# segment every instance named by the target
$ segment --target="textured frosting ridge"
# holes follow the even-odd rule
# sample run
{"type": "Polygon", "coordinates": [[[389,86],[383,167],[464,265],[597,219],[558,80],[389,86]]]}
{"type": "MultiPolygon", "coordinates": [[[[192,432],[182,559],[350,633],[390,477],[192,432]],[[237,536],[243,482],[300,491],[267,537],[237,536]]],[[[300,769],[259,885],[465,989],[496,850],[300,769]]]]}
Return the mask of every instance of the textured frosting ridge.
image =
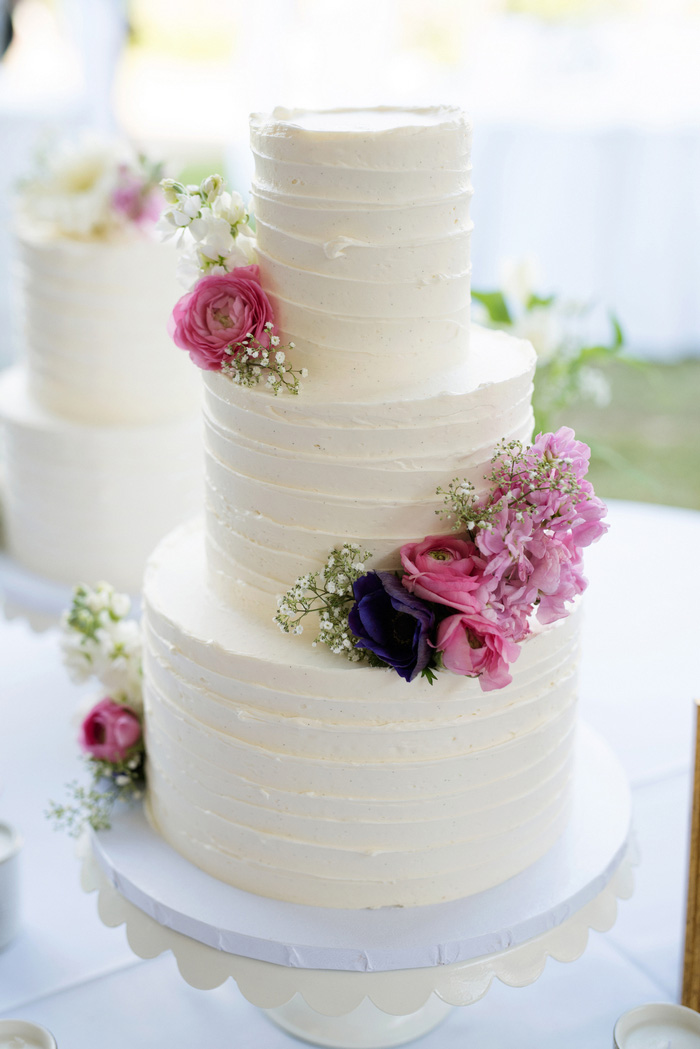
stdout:
{"type": "Polygon", "coordinates": [[[175,353],[166,327],[170,312],[181,292],[175,279],[175,249],[142,236],[102,241],[81,241],[42,234],[25,226],[17,236],[17,276],[24,350],[31,396],[44,408],[68,419],[95,424],[125,424],[172,420],[197,411],[199,388],[186,355],[175,353]]]}
{"type": "Polygon", "coordinates": [[[467,478],[484,491],[484,475],[499,439],[528,439],[532,428],[531,396],[534,356],[530,344],[492,332],[474,330],[468,367],[427,376],[421,393],[389,400],[344,400],[343,381],[322,383],[321,390],[311,381],[300,398],[270,398],[236,386],[218,374],[206,374],[204,409],[206,515],[210,581],[221,595],[235,601],[235,587],[241,581],[272,594],[282,593],[298,575],[315,570],[336,544],[355,540],[375,554],[374,567],[387,567],[402,543],[446,529],[435,515],[442,503],[435,489],[456,476],[467,478]]]}
{"type": "Polygon", "coordinates": [[[201,526],[194,524],[171,534],[151,559],[145,583],[145,699],[148,734],[150,817],[163,836],[190,860],[218,878],[257,893],[309,904],[340,907],[425,904],[472,894],[505,880],[542,855],[562,830],[567,816],[575,710],[578,625],[576,615],[532,637],[522,647],[513,685],[485,697],[476,681],[443,674],[434,689],[421,680],[408,685],[391,672],[350,665],[275,630],[264,606],[227,607],[202,585],[204,556],[201,526]]]}

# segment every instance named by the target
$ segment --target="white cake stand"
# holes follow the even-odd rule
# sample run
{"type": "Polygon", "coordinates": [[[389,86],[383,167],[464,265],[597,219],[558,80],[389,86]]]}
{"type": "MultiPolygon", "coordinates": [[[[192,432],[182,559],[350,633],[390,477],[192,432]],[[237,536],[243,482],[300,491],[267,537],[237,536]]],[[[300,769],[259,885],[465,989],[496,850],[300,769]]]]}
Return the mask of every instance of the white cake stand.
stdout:
{"type": "Polygon", "coordinates": [[[607,746],[587,728],[579,733],[572,818],[564,836],[544,858],[504,884],[473,897],[429,907],[340,910],[293,905],[248,894],[215,880],[181,858],[150,828],[140,808],[120,815],[110,831],[90,836],[84,849],[83,886],[86,891],[98,890],[100,919],[108,926],[126,925],[129,944],[136,954],[147,959],[171,949],[184,979],[195,988],[215,988],[232,976],[244,996],[289,1033],[316,1044],[347,1049],[375,1049],[402,1044],[432,1030],[455,1005],[468,1005],[485,995],[494,976],[510,986],[524,986],[538,978],[549,955],[560,961],[575,961],[586,947],[589,930],[607,931],[615,922],[618,899],[631,896],[634,849],[630,839],[630,794],[623,772],[607,746]]]}

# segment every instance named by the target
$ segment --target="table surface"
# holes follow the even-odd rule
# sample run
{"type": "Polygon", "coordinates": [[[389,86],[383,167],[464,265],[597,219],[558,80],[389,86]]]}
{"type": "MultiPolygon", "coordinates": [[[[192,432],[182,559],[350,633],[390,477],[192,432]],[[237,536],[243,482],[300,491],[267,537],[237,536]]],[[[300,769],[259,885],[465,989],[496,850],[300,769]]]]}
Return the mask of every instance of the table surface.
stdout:
{"type": "MultiPolygon", "coordinates": [[[[481,1002],[453,1011],[441,1027],[414,1044],[421,1049],[464,1049],[465,1043],[487,1049],[517,1044],[522,1049],[608,1049],[615,1018],[624,1011],[643,1002],[677,1000],[680,987],[695,698],[699,697],[696,593],[700,592],[700,513],[672,508],[619,502],[610,505],[611,533],[588,552],[587,571],[592,584],[586,596],[580,713],[616,750],[632,784],[637,835],[642,855],[634,898],[620,905],[618,922],[608,934],[591,933],[583,958],[566,965],[549,960],[541,979],[525,989],[512,989],[496,981],[481,1002]]],[[[81,892],[72,840],[53,831],[43,815],[48,801],[62,797],[62,785],[78,775],[74,709],[95,696],[92,687],[71,685],[61,667],[55,633],[33,635],[22,621],[0,623],[0,818],[14,823],[23,833],[22,875],[24,926],[20,937],[0,955],[0,1018],[16,1016],[44,1024],[55,1034],[60,1049],[128,1049],[210,1045],[218,1049],[290,1049],[295,1043],[245,1000],[232,981],[213,991],[196,991],[183,981],[170,954],[144,962],[130,952],[123,928],[107,929],[97,917],[95,896],[81,892]]]]}

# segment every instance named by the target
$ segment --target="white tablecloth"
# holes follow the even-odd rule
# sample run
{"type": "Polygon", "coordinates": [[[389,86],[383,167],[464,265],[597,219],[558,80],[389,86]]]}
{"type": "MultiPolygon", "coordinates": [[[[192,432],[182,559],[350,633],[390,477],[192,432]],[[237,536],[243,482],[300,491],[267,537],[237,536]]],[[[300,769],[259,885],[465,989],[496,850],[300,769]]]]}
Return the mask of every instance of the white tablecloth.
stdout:
{"type": "MultiPolygon", "coordinates": [[[[496,982],[483,1000],[467,1008],[454,1010],[445,1024],[416,1044],[427,1049],[463,1049],[470,1038],[481,1049],[562,1049],[608,1049],[615,1017],[633,1005],[654,1000],[673,1000],[678,995],[684,913],[689,777],[694,729],[693,698],[699,694],[697,595],[700,591],[700,514],[678,509],[621,503],[611,506],[612,533],[589,552],[581,700],[582,715],[613,744],[633,785],[636,826],[643,857],[633,900],[621,904],[617,925],[606,935],[593,933],[583,958],[569,965],[549,961],[539,981],[519,991],[496,982]]],[[[70,686],[59,663],[55,635],[32,635],[20,621],[0,625],[0,817],[21,827],[26,841],[23,858],[24,931],[0,957],[0,1017],[20,1016],[43,1024],[54,1032],[60,1049],[149,1049],[186,1046],[246,1049],[284,1049],[294,1043],[245,1000],[232,982],[212,992],[195,991],[180,978],[171,955],[144,962],[130,952],[123,929],[105,929],[95,912],[95,898],[81,893],[71,839],[53,832],[43,816],[48,798],[57,799],[78,768],[71,713],[90,688],[70,686]]]]}

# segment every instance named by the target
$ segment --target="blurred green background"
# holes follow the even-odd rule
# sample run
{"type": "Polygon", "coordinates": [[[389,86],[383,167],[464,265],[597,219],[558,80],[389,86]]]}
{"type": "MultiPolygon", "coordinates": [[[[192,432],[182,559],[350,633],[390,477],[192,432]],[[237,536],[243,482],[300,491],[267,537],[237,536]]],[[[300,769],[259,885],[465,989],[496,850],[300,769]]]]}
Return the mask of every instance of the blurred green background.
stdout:
{"type": "Polygon", "coordinates": [[[589,475],[601,497],[647,501],[700,509],[700,407],[697,400],[700,387],[700,359],[690,359],[673,363],[645,363],[634,367],[618,362],[611,364],[606,373],[612,384],[612,404],[604,409],[588,406],[570,409],[564,422],[575,429],[578,436],[593,448],[592,468],[589,475]]]}

